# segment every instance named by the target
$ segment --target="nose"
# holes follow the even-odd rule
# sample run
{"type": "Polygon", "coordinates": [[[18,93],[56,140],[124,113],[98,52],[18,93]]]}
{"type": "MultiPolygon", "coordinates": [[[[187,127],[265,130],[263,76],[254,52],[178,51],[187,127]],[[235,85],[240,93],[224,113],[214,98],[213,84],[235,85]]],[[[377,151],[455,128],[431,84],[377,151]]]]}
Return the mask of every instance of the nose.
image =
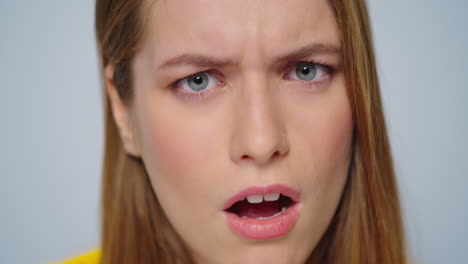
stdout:
{"type": "Polygon", "coordinates": [[[234,103],[234,111],[235,115],[231,140],[230,144],[231,154],[231,159],[236,163],[252,163],[258,166],[264,166],[276,160],[282,159],[289,151],[289,145],[284,123],[281,117],[281,110],[273,93],[268,88],[267,82],[263,81],[259,78],[252,78],[249,82],[245,81],[243,86],[234,103]]]}

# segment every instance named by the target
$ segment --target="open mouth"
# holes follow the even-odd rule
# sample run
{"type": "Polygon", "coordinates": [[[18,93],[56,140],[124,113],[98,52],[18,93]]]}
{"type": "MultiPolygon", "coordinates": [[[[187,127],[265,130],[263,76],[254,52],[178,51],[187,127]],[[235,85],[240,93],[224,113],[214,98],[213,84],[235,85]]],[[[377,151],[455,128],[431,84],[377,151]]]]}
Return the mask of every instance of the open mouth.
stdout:
{"type": "Polygon", "coordinates": [[[240,192],[228,199],[224,205],[224,214],[226,222],[232,231],[244,238],[256,240],[261,240],[279,237],[288,234],[293,228],[299,217],[301,209],[300,193],[294,189],[285,185],[277,184],[265,186],[253,186],[240,192]]]}
{"type": "Polygon", "coordinates": [[[285,195],[278,193],[269,193],[271,194],[259,195],[251,195],[246,197],[242,200],[235,203],[233,205],[226,209],[226,211],[235,214],[241,218],[250,218],[262,220],[267,220],[285,213],[287,209],[295,203],[291,198],[285,195]]]}

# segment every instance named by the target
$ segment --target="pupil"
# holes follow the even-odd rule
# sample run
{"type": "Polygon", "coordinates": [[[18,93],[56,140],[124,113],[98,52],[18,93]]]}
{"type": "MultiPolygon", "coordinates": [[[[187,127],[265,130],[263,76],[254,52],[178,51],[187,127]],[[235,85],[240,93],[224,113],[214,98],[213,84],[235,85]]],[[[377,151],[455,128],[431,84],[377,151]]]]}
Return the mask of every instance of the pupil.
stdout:
{"type": "Polygon", "coordinates": [[[310,68],[307,66],[303,66],[302,69],[302,74],[307,75],[310,73],[310,68]]]}
{"type": "Polygon", "coordinates": [[[199,85],[203,82],[203,78],[200,76],[196,76],[194,82],[198,85],[199,85]]]}

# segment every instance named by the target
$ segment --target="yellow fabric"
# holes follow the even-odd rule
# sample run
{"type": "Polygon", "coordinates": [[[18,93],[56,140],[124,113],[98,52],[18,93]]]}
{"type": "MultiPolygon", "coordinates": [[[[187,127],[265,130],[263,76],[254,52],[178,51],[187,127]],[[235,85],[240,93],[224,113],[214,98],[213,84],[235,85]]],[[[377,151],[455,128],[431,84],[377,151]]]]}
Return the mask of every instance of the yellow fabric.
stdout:
{"type": "Polygon", "coordinates": [[[100,251],[98,250],[96,250],[72,259],[68,260],[64,262],[58,263],[61,264],[99,264],[100,255],[100,251]]]}

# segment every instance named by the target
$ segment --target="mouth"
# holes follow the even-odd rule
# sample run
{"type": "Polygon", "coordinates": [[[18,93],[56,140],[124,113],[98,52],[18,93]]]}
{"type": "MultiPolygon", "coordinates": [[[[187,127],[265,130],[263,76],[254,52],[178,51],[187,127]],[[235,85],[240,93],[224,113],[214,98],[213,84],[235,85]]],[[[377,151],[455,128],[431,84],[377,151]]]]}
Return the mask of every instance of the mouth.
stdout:
{"type": "Polygon", "coordinates": [[[264,195],[252,195],[248,196],[241,201],[237,202],[225,211],[235,214],[241,218],[245,219],[247,218],[251,218],[262,220],[266,220],[280,215],[286,212],[287,208],[294,204],[294,201],[289,197],[279,193],[271,193],[264,195]]]}
{"type": "Polygon", "coordinates": [[[226,202],[224,211],[226,215],[227,222],[233,231],[242,236],[249,239],[266,239],[278,237],[286,234],[292,229],[299,215],[299,210],[298,206],[299,200],[299,193],[291,188],[283,185],[272,185],[265,187],[252,187],[245,190],[234,196],[226,202]]]}

